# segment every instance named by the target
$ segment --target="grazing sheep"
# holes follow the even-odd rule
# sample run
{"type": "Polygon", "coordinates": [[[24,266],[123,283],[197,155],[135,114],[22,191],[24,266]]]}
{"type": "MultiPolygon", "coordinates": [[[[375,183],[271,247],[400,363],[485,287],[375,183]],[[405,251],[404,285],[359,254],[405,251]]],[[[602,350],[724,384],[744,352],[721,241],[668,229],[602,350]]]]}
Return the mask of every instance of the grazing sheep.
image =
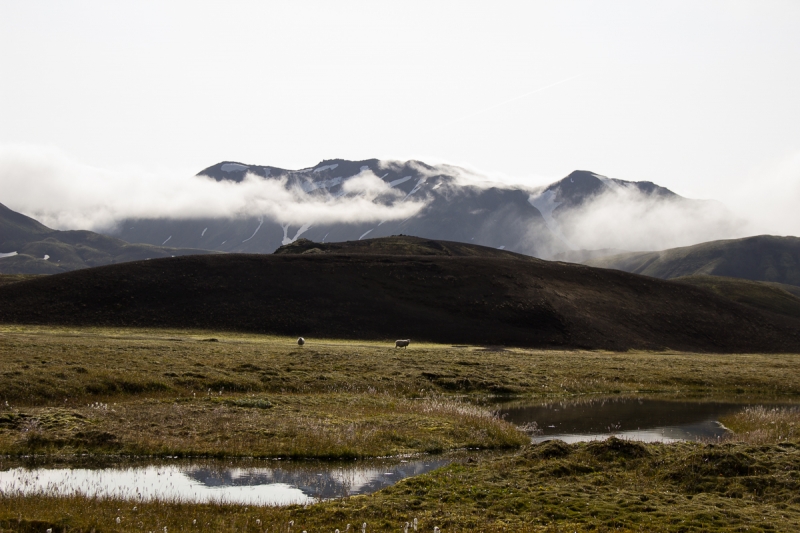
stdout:
{"type": "Polygon", "coordinates": [[[410,344],[410,340],[406,339],[407,340],[396,340],[396,345],[395,343],[396,348],[402,347],[405,348],[410,344]]]}
{"type": "Polygon", "coordinates": [[[299,337],[297,341],[297,343],[299,346],[303,346],[305,342],[304,338],[303,337],[299,337]]]}

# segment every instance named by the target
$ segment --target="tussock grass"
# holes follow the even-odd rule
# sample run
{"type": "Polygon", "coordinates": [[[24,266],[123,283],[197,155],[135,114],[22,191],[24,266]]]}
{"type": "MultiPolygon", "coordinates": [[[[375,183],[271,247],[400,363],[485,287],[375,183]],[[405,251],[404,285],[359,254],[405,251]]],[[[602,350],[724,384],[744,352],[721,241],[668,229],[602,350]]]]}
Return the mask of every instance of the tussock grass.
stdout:
{"type": "Polygon", "coordinates": [[[796,406],[792,407],[768,408],[761,406],[747,407],[740,412],[724,418],[720,421],[732,432],[726,437],[726,441],[759,444],[775,443],[800,440],[800,407],[796,406]]]}
{"type": "Polygon", "coordinates": [[[0,453],[16,455],[37,454],[61,455],[86,453],[176,456],[241,456],[333,459],[384,456],[424,452],[438,452],[458,448],[509,448],[525,444],[525,437],[511,425],[498,419],[487,410],[455,401],[432,398],[413,400],[378,394],[359,396],[340,393],[307,395],[287,394],[270,399],[242,396],[208,396],[199,398],[134,400],[107,404],[97,402],[79,407],[32,407],[0,411],[0,453]]]}

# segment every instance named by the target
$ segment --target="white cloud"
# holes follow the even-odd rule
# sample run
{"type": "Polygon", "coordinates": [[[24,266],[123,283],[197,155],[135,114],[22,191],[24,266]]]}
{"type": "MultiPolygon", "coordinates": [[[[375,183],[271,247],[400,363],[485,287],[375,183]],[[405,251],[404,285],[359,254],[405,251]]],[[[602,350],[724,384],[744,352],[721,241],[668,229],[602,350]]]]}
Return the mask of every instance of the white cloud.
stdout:
{"type": "Polygon", "coordinates": [[[361,194],[344,196],[335,200],[326,195],[309,195],[297,188],[287,187],[284,180],[265,180],[250,174],[240,183],[216,181],[210,178],[181,174],[105,170],[80,163],[58,150],[26,146],[0,146],[0,202],[49,226],[58,229],[86,229],[98,231],[112,229],[118,221],[128,218],[151,218],[160,217],[193,218],[207,217],[218,218],[264,216],[280,222],[293,224],[354,223],[387,220],[401,220],[416,214],[425,204],[418,201],[397,202],[397,192],[390,189],[375,176],[365,172],[352,179],[353,183],[347,183],[346,191],[361,194]]]}
{"type": "Polygon", "coordinates": [[[636,251],[663,249],[690,245],[713,240],[747,236],[749,222],[732,212],[721,203],[714,201],[687,200],[682,198],[668,199],[645,195],[633,187],[615,187],[589,200],[579,209],[560,215],[556,212],[559,228],[571,246],[577,249],[594,249],[611,248],[636,251]]]}

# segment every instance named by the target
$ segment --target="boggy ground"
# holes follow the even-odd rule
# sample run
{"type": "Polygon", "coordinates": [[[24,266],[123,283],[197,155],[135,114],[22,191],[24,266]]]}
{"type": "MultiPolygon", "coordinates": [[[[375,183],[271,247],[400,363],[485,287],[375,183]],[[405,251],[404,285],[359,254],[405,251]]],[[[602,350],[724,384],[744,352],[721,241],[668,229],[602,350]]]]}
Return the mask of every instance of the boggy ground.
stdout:
{"type": "Polygon", "coordinates": [[[0,494],[0,531],[179,531],[332,531],[367,522],[367,531],[399,531],[404,523],[417,517],[420,531],[554,531],[797,531],[800,527],[800,412],[796,409],[749,409],[722,421],[737,433],[726,443],[637,444],[619,441],[569,445],[553,442],[531,446],[524,435],[480,406],[491,394],[511,394],[541,400],[650,392],[672,397],[701,396],[794,400],[800,391],[800,358],[790,355],[717,355],[678,353],[549,351],[413,344],[408,350],[395,350],[391,344],[313,340],[301,348],[286,338],[180,331],[41,328],[4,326],[0,328],[0,454],[0,470],[19,463],[18,455],[35,453],[64,458],[80,452],[103,456],[140,455],[272,456],[326,458],[372,456],[477,447],[510,450],[492,455],[477,452],[441,470],[406,480],[377,493],[303,507],[273,508],[164,502],[140,502],[0,494]]]}
{"type": "Polygon", "coordinates": [[[42,531],[49,526],[55,531],[169,531],[328,532],[367,522],[367,531],[402,531],[403,524],[418,519],[418,530],[431,532],[435,526],[444,531],[601,531],[797,531],[800,527],[800,441],[755,445],[744,443],[714,444],[643,444],[612,439],[607,441],[568,445],[557,441],[524,446],[518,451],[494,457],[475,456],[425,475],[407,479],[370,496],[359,496],[302,507],[274,508],[157,502],[141,503],[73,497],[67,498],[0,496],[0,531],[42,531]]]}
{"type": "Polygon", "coordinates": [[[500,448],[520,446],[526,439],[511,426],[473,403],[497,394],[549,399],[591,395],[659,393],[675,396],[707,395],[786,400],[800,396],[800,358],[790,355],[720,355],[672,353],[618,353],[508,349],[413,344],[409,350],[395,349],[391,344],[312,340],[302,347],[287,338],[151,330],[65,329],[4,326],[0,331],[0,453],[96,453],[150,455],[227,455],[343,458],[439,451],[465,447],[500,448]]]}

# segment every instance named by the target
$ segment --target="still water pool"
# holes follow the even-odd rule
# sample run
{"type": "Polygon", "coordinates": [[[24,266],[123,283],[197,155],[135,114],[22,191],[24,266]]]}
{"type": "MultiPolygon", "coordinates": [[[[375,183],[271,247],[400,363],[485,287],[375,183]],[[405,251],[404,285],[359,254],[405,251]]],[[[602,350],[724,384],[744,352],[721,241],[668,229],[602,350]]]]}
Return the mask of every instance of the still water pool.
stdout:
{"type": "Polygon", "coordinates": [[[240,462],[208,461],[197,463],[178,461],[169,464],[95,469],[73,468],[16,468],[0,471],[0,494],[86,495],[91,497],[116,498],[136,501],[167,500],[194,502],[222,502],[257,505],[279,505],[302,504],[351,495],[372,493],[407,477],[421,474],[448,464],[453,458],[439,457],[404,461],[361,461],[353,463],[337,464],[271,461],[263,462],[240,462]]]}
{"type": "Polygon", "coordinates": [[[501,409],[499,413],[512,423],[536,428],[532,438],[533,442],[558,439],[569,443],[601,439],[613,436],[646,442],[671,442],[689,440],[707,440],[721,438],[727,431],[718,420],[722,417],[741,410],[753,404],[721,402],[674,401],[651,399],[622,398],[530,405],[519,405],[501,409]]]}
{"type": "MultiPolygon", "coordinates": [[[[92,497],[117,498],[135,501],[166,500],[193,502],[223,502],[258,505],[278,505],[303,504],[351,495],[371,493],[391,485],[404,478],[421,474],[449,464],[454,456],[440,456],[436,458],[380,460],[339,463],[268,461],[173,461],[147,465],[108,468],[0,467],[0,494],[86,495],[92,497]]],[[[611,436],[649,442],[718,439],[727,431],[719,422],[720,417],[747,408],[751,403],[674,401],[651,399],[616,398],[573,402],[508,406],[500,409],[500,415],[519,426],[536,427],[532,440],[538,442],[553,439],[574,442],[602,439],[611,436]]]]}

